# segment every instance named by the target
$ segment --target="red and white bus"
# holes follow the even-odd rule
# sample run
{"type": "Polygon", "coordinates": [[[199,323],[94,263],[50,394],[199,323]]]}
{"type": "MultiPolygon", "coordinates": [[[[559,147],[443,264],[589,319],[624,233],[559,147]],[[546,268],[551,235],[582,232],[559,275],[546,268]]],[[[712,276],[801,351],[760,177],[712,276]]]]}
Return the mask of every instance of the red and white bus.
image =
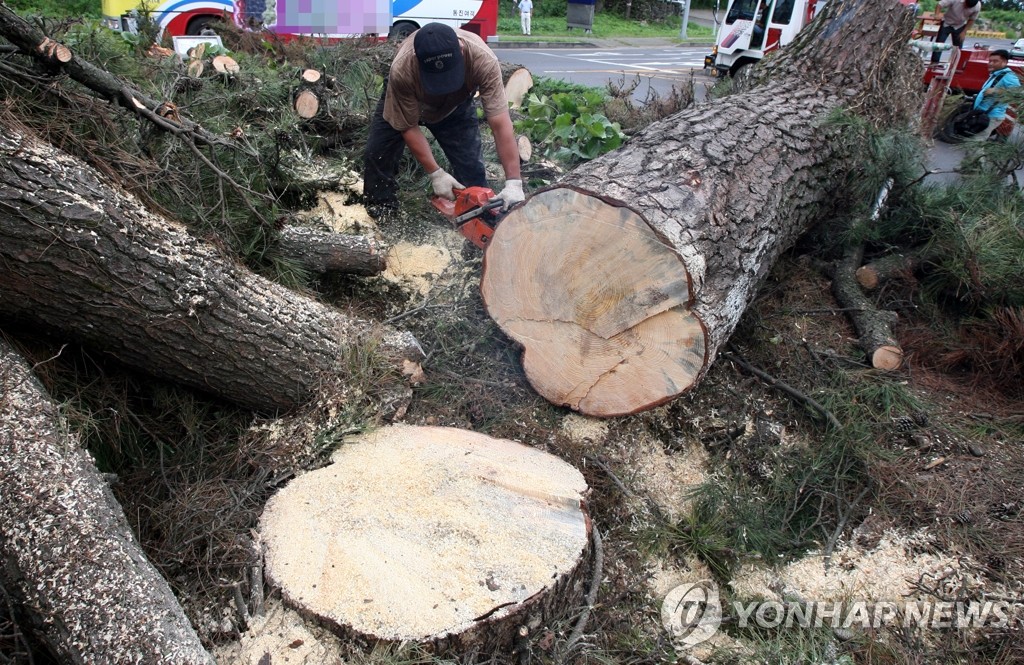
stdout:
{"type": "Polygon", "coordinates": [[[485,40],[497,34],[498,0],[143,0],[103,0],[102,5],[105,23],[114,30],[133,31],[139,14],[144,13],[159,26],[161,33],[173,36],[196,35],[214,22],[227,20],[247,29],[264,30],[283,36],[313,36],[331,39],[368,35],[403,37],[427,23],[438,22],[473,32],[485,40]]]}

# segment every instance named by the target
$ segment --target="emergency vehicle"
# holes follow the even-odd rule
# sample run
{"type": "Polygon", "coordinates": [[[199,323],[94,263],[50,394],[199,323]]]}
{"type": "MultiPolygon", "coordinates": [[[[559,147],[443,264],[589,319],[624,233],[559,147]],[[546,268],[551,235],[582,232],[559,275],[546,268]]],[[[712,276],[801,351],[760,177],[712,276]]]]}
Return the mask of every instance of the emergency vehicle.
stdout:
{"type": "Polygon", "coordinates": [[[816,14],[824,5],[824,0],[730,0],[723,23],[720,27],[712,53],[705,57],[704,68],[713,68],[715,75],[735,74],[745,66],[755,63],[768,53],[793,41],[799,31],[813,19],[816,14]]]}
{"type": "Polygon", "coordinates": [[[292,37],[301,35],[335,39],[366,35],[385,35],[398,38],[406,36],[426,23],[437,22],[476,33],[483,39],[496,35],[499,0],[142,0],[102,0],[104,23],[114,30],[134,32],[140,14],[145,14],[158,25],[162,34],[173,36],[198,35],[216,21],[230,21],[243,28],[268,31],[284,37],[292,37]]]}
{"type": "MultiPolygon", "coordinates": [[[[734,76],[741,68],[759,61],[764,55],[792,42],[798,33],[824,8],[826,0],[729,0],[724,21],[719,29],[712,53],[705,57],[704,68],[712,68],[717,77],[727,74],[734,76]]],[[[902,5],[915,6],[916,0],[899,0],[902,5]]]]}

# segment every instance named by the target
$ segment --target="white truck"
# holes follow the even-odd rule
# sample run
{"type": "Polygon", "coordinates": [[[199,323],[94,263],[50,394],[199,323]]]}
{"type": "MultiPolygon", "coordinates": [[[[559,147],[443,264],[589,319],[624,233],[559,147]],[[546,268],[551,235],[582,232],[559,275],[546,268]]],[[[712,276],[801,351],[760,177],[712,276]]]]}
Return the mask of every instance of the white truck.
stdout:
{"type": "Polygon", "coordinates": [[[729,0],[725,18],[718,31],[712,53],[705,57],[704,67],[713,69],[717,76],[734,75],[745,66],[755,63],[767,53],[791,42],[802,28],[809,23],[824,5],[824,0],[729,0]]]}

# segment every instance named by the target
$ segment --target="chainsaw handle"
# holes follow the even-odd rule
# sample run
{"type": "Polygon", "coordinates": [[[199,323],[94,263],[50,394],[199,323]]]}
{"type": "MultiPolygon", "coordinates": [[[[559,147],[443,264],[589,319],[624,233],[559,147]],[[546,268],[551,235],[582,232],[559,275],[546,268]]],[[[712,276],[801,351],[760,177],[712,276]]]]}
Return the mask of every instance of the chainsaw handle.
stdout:
{"type": "Polygon", "coordinates": [[[474,218],[478,217],[484,213],[504,205],[504,201],[499,198],[498,199],[494,199],[485,204],[459,216],[454,218],[454,224],[460,224],[474,218]]]}

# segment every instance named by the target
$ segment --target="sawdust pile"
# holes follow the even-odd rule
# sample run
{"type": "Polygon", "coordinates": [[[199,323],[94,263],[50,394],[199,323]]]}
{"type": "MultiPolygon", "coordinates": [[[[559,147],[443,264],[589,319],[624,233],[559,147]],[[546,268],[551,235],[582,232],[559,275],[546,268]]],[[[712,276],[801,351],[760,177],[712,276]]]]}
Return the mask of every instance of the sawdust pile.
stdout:
{"type": "Polygon", "coordinates": [[[364,207],[358,204],[346,205],[350,194],[343,192],[320,192],[318,196],[317,206],[303,214],[302,218],[309,220],[318,220],[334,232],[339,233],[361,235],[374,233],[377,227],[375,222],[369,215],[364,207]]]}
{"type": "Polygon", "coordinates": [[[562,420],[561,431],[572,440],[579,443],[590,441],[596,444],[603,443],[608,434],[608,424],[604,421],[574,413],[570,413],[562,420]]]}
{"type": "Polygon", "coordinates": [[[218,663],[230,663],[236,665],[260,665],[267,662],[286,665],[343,665],[341,643],[332,633],[312,624],[307,624],[297,612],[284,606],[278,597],[267,600],[264,615],[252,617],[248,628],[239,641],[219,647],[213,654],[218,663]]]}
{"type": "Polygon", "coordinates": [[[923,531],[908,534],[888,529],[874,548],[862,549],[855,544],[848,544],[836,549],[827,568],[824,556],[817,552],[777,570],[756,566],[744,566],[734,577],[730,585],[737,597],[782,600],[782,596],[796,596],[807,601],[842,601],[850,599],[869,601],[901,601],[919,595],[911,586],[917,580],[955,577],[960,580],[966,579],[973,586],[980,589],[984,582],[971,572],[969,558],[937,551],[932,539],[923,531]]]}
{"type": "Polygon", "coordinates": [[[401,242],[392,247],[387,259],[387,268],[382,276],[386,279],[407,287],[422,296],[427,296],[439,276],[452,264],[453,258],[451,250],[441,245],[423,245],[401,242]]]}

